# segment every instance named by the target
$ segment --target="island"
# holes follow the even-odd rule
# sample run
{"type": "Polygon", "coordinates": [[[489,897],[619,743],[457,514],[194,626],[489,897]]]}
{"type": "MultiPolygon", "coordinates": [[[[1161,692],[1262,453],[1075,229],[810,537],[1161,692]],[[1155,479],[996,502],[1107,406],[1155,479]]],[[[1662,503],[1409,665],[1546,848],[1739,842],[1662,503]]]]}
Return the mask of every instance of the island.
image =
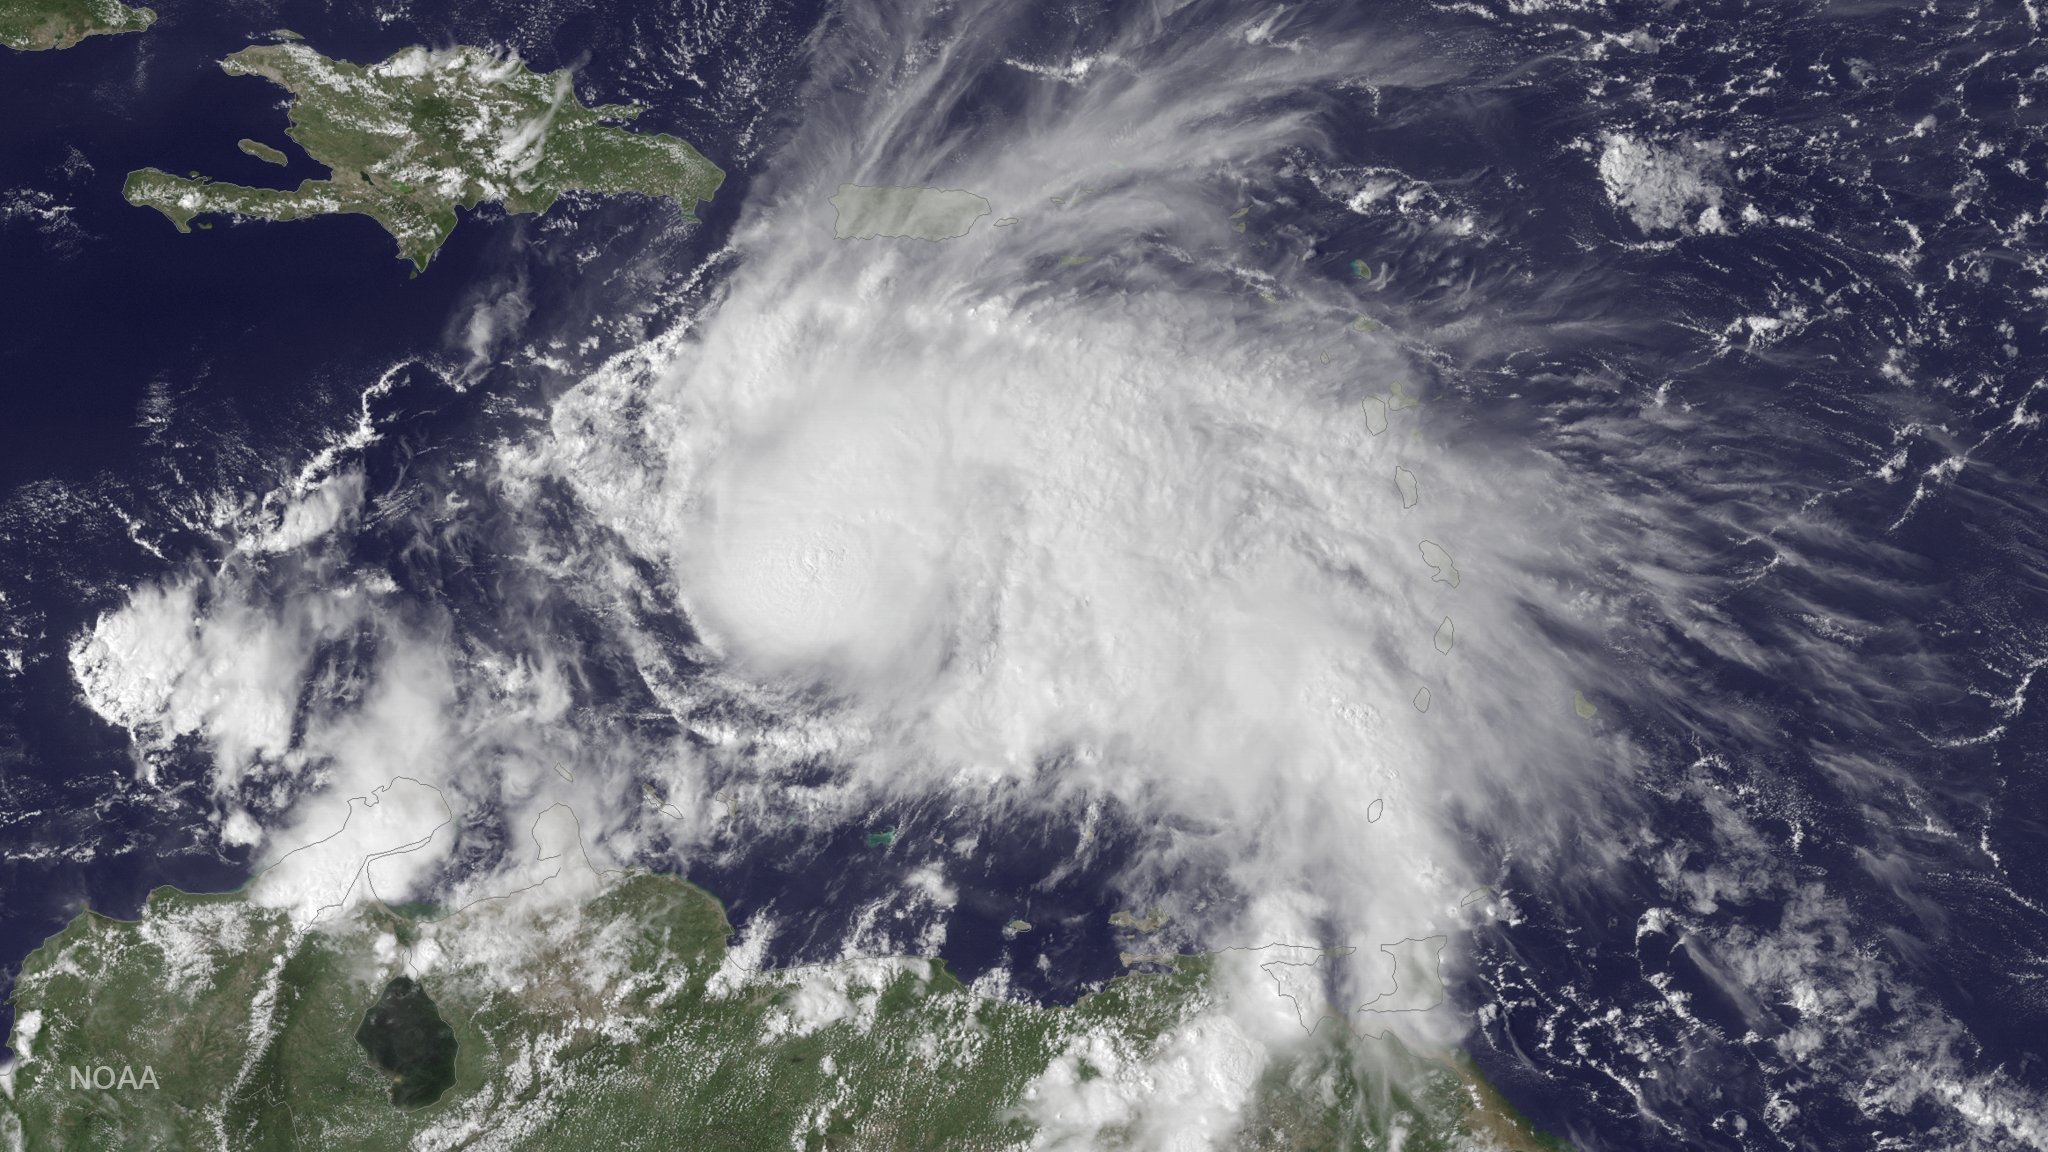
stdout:
{"type": "Polygon", "coordinates": [[[252,139],[243,138],[237,145],[240,151],[262,161],[280,166],[286,166],[290,161],[284,152],[252,139]]]}
{"type": "Polygon", "coordinates": [[[1461,577],[1452,557],[1442,546],[1431,540],[1424,540],[1418,545],[1426,565],[1432,570],[1432,582],[1448,583],[1453,589],[1459,585],[1461,577]]]}
{"type": "Polygon", "coordinates": [[[963,237],[977,220],[992,213],[990,200],[965,190],[917,187],[869,186],[842,184],[830,201],[836,211],[835,238],[842,239],[906,238],[939,241],[963,237]]]}
{"type": "Polygon", "coordinates": [[[0,43],[20,52],[69,49],[88,37],[145,31],[156,21],[156,14],[149,8],[126,5],[115,0],[0,0],[0,43]]]}
{"type": "Polygon", "coordinates": [[[1125,910],[1112,913],[1108,919],[1111,926],[1128,931],[1145,935],[1155,934],[1168,923],[1169,918],[1163,909],[1156,906],[1142,915],[1125,910]]]}
{"type": "Polygon", "coordinates": [[[1388,426],[1388,411],[1385,399],[1377,396],[1369,396],[1362,401],[1362,408],[1369,433],[1376,436],[1384,434],[1388,426]]]}
{"type": "Polygon", "coordinates": [[[636,105],[586,106],[576,98],[570,72],[539,73],[484,49],[460,46],[438,51],[411,47],[369,67],[323,56],[299,41],[251,46],[228,56],[221,65],[230,75],[262,77],[290,93],[288,135],[332,175],[287,189],[246,186],[147,168],[130,173],[123,191],[129,203],[157,209],[184,233],[197,215],[216,214],[277,221],[340,213],[370,215],[395,239],[400,256],[422,272],[458,222],[455,210],[493,201],[512,213],[543,213],[564,193],[636,194],[673,200],[689,215],[721,186],[725,173],[684,140],[673,136],[632,131],[621,125],[643,111],[636,105]]]}

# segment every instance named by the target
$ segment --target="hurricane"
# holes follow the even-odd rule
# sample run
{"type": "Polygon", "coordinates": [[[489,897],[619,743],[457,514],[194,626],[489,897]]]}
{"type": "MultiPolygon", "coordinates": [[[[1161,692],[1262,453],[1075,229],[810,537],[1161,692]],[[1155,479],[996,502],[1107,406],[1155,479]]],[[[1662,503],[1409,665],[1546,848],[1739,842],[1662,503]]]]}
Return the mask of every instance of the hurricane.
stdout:
{"type": "MultiPolygon", "coordinates": [[[[536,217],[463,216],[497,246],[422,333],[320,382],[318,412],[199,460],[219,423],[197,398],[159,388],[139,405],[158,482],[120,491],[117,534],[148,553],[115,582],[76,581],[69,627],[30,628],[28,576],[6,577],[14,708],[53,690],[119,745],[98,761],[120,797],[192,818],[191,843],[253,876],[247,896],[305,931],[360,901],[461,910],[538,891],[565,925],[608,877],[652,868],[717,892],[735,936],[714,984],[814,966],[937,958],[991,1001],[1064,1008],[1195,956],[1220,956],[1221,990],[1148,1055],[1075,1040],[1015,1105],[1037,1147],[1251,1148],[1262,1083],[1332,1031],[1395,1039],[1348,1056],[1390,1101],[1425,1091],[1407,1056],[1476,1070],[1536,1126],[1580,1148],[2028,1148],[2048,1139],[2036,1029],[2047,928],[2036,813],[2047,742],[2028,697],[2045,662],[2038,400],[2044,282],[2035,104],[2047,61],[2031,7],[1524,2],[1378,5],[846,3],[819,10],[681,5],[668,37],[555,99],[646,98],[727,173],[701,215],[574,197],[536,217]],[[592,870],[550,888],[545,864],[582,853],[592,870]]],[[[81,480],[12,489],[4,529],[36,565],[83,553],[24,528],[98,498],[81,480]]],[[[554,57],[574,21],[544,6],[520,27],[491,30],[507,68],[554,57]]],[[[797,1033],[868,1012],[839,983],[791,1002],[797,1033]]],[[[509,972],[563,945],[502,926],[490,945],[509,972]]]]}

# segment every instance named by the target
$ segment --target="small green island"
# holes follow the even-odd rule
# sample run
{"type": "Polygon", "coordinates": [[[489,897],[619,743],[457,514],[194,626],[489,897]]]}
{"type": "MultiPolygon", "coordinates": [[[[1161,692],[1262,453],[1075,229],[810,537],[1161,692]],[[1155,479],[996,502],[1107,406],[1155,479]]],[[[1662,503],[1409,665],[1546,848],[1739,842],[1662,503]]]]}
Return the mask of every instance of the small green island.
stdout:
{"type": "Polygon", "coordinates": [[[1162,909],[1155,907],[1142,915],[1125,910],[1114,912],[1108,918],[1110,924],[1114,927],[1140,934],[1155,934],[1168,923],[1169,917],[1162,909]]]}
{"type": "MultiPolygon", "coordinates": [[[[635,194],[674,200],[689,215],[721,186],[725,173],[687,142],[674,136],[633,131],[622,125],[642,112],[637,105],[586,106],[576,98],[570,72],[539,73],[483,49],[459,46],[437,52],[414,46],[369,66],[324,57],[301,42],[252,45],[227,57],[221,65],[230,75],[262,77],[290,92],[288,135],[332,175],[287,189],[248,186],[146,168],[129,174],[123,192],[129,203],[158,209],[183,233],[197,216],[217,214],[278,221],[341,213],[370,215],[396,240],[400,256],[422,272],[456,225],[456,210],[494,201],[511,213],[543,213],[564,193],[635,194]]],[[[242,150],[273,163],[284,162],[277,150],[245,139],[242,150]]]]}
{"type": "Polygon", "coordinates": [[[288,165],[289,161],[287,155],[280,150],[252,139],[244,139],[238,141],[238,149],[248,155],[265,162],[280,166],[288,165]]]}
{"type": "Polygon", "coordinates": [[[138,32],[148,29],[156,20],[156,13],[149,8],[126,5],[115,0],[0,0],[0,43],[18,51],[60,50],[72,47],[88,37],[138,32]]]}

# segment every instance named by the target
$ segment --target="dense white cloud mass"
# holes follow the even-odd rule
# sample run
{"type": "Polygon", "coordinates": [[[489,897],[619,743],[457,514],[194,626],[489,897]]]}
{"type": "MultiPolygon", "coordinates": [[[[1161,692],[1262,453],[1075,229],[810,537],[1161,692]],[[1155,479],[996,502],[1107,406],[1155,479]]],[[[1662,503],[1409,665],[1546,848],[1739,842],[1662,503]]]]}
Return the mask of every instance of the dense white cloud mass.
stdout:
{"type": "MultiPolygon", "coordinates": [[[[1831,500],[1897,480],[1919,423],[1880,443],[1797,424],[1758,365],[1852,361],[1854,349],[1789,351],[1827,308],[1772,302],[1729,322],[1631,312],[1607,250],[1552,275],[1476,180],[1411,174],[1335,139],[1370,109],[1434,124],[1400,99],[1442,84],[1474,122],[1501,109],[1458,83],[1459,57],[1273,10],[1246,17],[1158,8],[1029,53],[1009,5],[844,5],[815,40],[801,122],[748,179],[727,243],[700,267],[658,269],[682,321],[570,387],[503,438],[377,471],[372,403],[399,386],[395,368],[369,389],[362,423],[266,500],[231,499],[215,561],[141,589],[72,641],[72,671],[89,706],[133,734],[143,772],[194,746],[210,758],[225,842],[257,843],[266,865],[343,827],[352,804],[403,777],[392,837],[339,844],[330,865],[280,873],[279,899],[324,908],[366,868],[379,897],[467,899],[538,882],[581,893],[597,867],[742,853],[751,834],[852,826],[880,810],[978,814],[977,830],[925,854],[815,955],[933,951],[1005,828],[1070,823],[1079,846],[1044,884],[1087,867],[1108,836],[1133,840],[1112,881],[1127,908],[1164,907],[1187,945],[1297,945],[1228,961],[1217,1010],[1150,1054],[1076,1048],[1032,1089],[1044,1143],[1077,1148],[1118,1124],[1158,1147],[1201,1147],[1227,1130],[1267,1055],[1328,1013],[1433,1046],[1465,1029],[1429,968],[1472,964],[1468,929],[1554,900],[1566,931],[1603,885],[1632,885],[1640,957],[1570,961],[1631,987],[1553,986],[1503,965],[1486,975],[1553,1064],[1574,1068],[1652,1118],[1720,1098],[1726,1068],[1741,1063],[1768,1097],[1756,1123],[1794,1128],[1801,1099],[1884,1119],[1937,1109],[1960,1146],[2041,1141],[2040,1104],[2008,1073],[1971,1060],[1966,1031],[1867,937],[1844,880],[1801,851],[1826,836],[1928,924],[1944,912],[1909,880],[1923,836],[1968,841],[1928,813],[1898,725],[1966,680],[1998,713],[1980,730],[1954,719],[1910,738],[1939,749],[1997,741],[2041,657],[2005,640],[2009,683],[1992,695],[1913,634],[1926,557],[1859,531],[1831,500]],[[833,196],[844,184],[964,189],[992,205],[959,239],[835,239],[833,196]],[[1322,241],[1362,222],[1397,239],[1335,284],[1322,241]],[[1727,998],[1723,1021],[1671,983],[1679,961],[1727,998]],[[1822,803],[1868,814],[1864,829],[1829,828],[1822,803]],[[1842,455],[1794,467],[1802,436],[1842,455]]],[[[1753,189],[1694,137],[1641,125],[1561,147],[1596,227],[1557,226],[1561,251],[1631,220],[1630,251],[1713,243],[1753,189]]],[[[541,323],[523,279],[477,295],[446,376],[467,386],[541,323]]],[[[744,924],[726,984],[807,929],[781,907],[744,924]]],[[[1918,493],[1954,483],[1964,457],[1944,442],[1918,493]]],[[[790,1026],[858,1007],[816,988],[790,1026]]],[[[1500,177],[1519,202],[1533,167],[1500,177]]]]}
{"type": "Polygon", "coordinates": [[[1611,132],[1601,140],[1598,171],[1609,200],[1645,233],[1681,231],[1717,232],[1725,228],[1721,208],[1724,192],[1710,177],[1710,169],[1721,161],[1719,148],[1691,140],[1659,144],[1611,132]]]}
{"type": "MultiPolygon", "coordinates": [[[[1578,671],[1517,614],[1546,549],[1557,484],[1538,457],[1470,456],[1435,436],[1424,373],[1398,343],[1353,322],[1350,303],[1295,272],[1299,241],[1251,245],[1240,225],[1261,177],[1324,131],[1314,91],[1406,67],[1399,46],[1286,36],[1286,19],[1165,36],[1134,26],[1082,77],[1021,73],[1042,88],[1015,125],[972,139],[936,131],[978,60],[962,27],[897,28],[850,13],[843,58],[821,59],[818,92],[861,51],[905,58],[901,73],[861,96],[826,96],[750,201],[722,265],[730,276],[704,315],[570,392],[539,440],[505,445],[493,467],[518,552],[576,585],[587,602],[683,611],[703,635],[714,672],[688,678],[619,611],[607,617],[658,700],[771,802],[781,767],[823,755],[836,775],[802,800],[817,819],[845,819],[886,796],[950,796],[967,803],[1118,804],[1136,820],[1172,827],[1124,878],[1132,896],[1169,902],[1190,877],[1220,878],[1232,896],[1190,926],[1210,943],[1379,943],[1446,930],[1481,871],[1448,816],[1542,763],[1554,794],[1597,752],[1568,704],[1578,671]],[[947,242],[834,240],[830,194],[848,180],[970,188],[1011,222],[947,242]],[[668,582],[651,587],[603,543],[558,540],[519,512],[555,477],[668,582]],[[1425,540],[1455,556],[1460,579],[1435,578],[1425,540]],[[721,697],[751,702],[741,726],[704,708],[721,697]],[[1393,399],[1391,425],[1367,426],[1365,398],[1393,399]],[[1446,616],[1456,621],[1455,652],[1432,643],[1446,616]]],[[[402,774],[437,787],[452,805],[500,808],[512,826],[563,800],[630,855],[645,781],[658,781],[664,836],[686,847],[709,826],[696,752],[647,744],[571,714],[578,644],[537,621],[503,620],[489,645],[338,560],[334,543],[366,503],[432,520],[431,500],[367,492],[360,474],[308,477],[240,529],[233,555],[216,569],[143,590],[76,643],[73,666],[92,706],[150,744],[198,734],[212,746],[232,839],[251,839],[250,802],[289,846],[338,825],[342,806],[402,774]]]]}
{"type": "MultiPolygon", "coordinates": [[[[729,274],[706,314],[571,391],[539,440],[504,445],[492,467],[512,538],[495,543],[599,607],[656,698],[758,802],[843,821],[888,796],[1090,812],[1103,801],[1165,829],[1123,878],[1132,898],[1175,903],[1187,883],[1222,884],[1228,899],[1176,910],[1204,943],[1381,943],[1445,931],[1482,871],[1449,816],[1542,763],[1554,795],[1597,753],[1568,705],[1577,670],[1518,615],[1545,550],[1555,482],[1537,457],[1470,456],[1434,435],[1425,374],[1397,342],[1354,322],[1350,303],[1295,271],[1301,240],[1249,243],[1240,225],[1266,173],[1323,131],[1314,91],[1405,67],[1397,45],[1313,44],[1274,22],[1171,36],[1133,27],[1080,82],[1022,73],[1042,89],[1015,125],[971,139],[936,132],[977,60],[961,28],[895,28],[851,14],[842,58],[821,58],[819,92],[861,51],[903,56],[903,72],[862,96],[826,96],[752,197],[721,264],[729,274]],[[948,242],[834,240],[830,194],[847,180],[971,188],[1010,222],[948,242]],[[565,539],[530,509],[555,477],[665,581],[652,586],[599,535],[565,539]],[[713,672],[689,677],[632,622],[648,606],[691,619],[713,672]],[[783,768],[823,757],[833,778],[781,800],[783,768]],[[1391,425],[1364,419],[1365,398],[1391,404],[1391,425]],[[1447,616],[1458,629],[1453,653],[1432,642],[1447,616]]],[[[581,648],[543,621],[505,617],[488,643],[338,558],[361,505],[434,522],[432,498],[368,491],[360,474],[309,475],[239,529],[228,561],[138,594],[77,642],[72,661],[90,703],[149,747],[196,734],[212,746],[230,839],[252,839],[251,804],[287,847],[338,826],[345,805],[403,774],[433,787],[459,812],[488,807],[514,828],[566,800],[615,859],[635,853],[646,820],[687,852],[728,804],[706,796],[700,755],[678,741],[651,744],[572,710],[581,648]]],[[[436,835],[378,890],[402,899],[452,845],[436,835]]],[[[1375,996],[1384,975],[1361,969],[1337,995],[1375,996]]]]}
{"type": "MultiPolygon", "coordinates": [[[[219,564],[139,591],[73,645],[73,668],[90,705],[135,734],[144,766],[184,737],[208,746],[230,843],[266,835],[275,897],[314,917],[371,881],[385,900],[436,890],[455,902],[533,882],[525,843],[480,848],[468,821],[561,831],[571,805],[595,865],[707,850],[716,830],[768,819],[838,825],[904,797],[1008,820],[1093,819],[1107,803],[1146,833],[1118,881],[1134,906],[1164,905],[1193,943],[1351,947],[1280,976],[1254,967],[1208,1017],[1152,1055],[1089,1054],[1130,1074],[1081,1084],[1053,1068],[1032,1103],[1048,1145],[1083,1147],[1103,1124],[1130,1125],[1158,1147],[1199,1147],[1229,1129],[1269,1047],[1305,1035],[1319,1004],[1429,1046],[1463,1032],[1429,971],[1474,917],[1512,906],[1460,900],[1502,867],[1475,829],[1536,860],[1566,831],[1627,825],[1632,750],[1572,708],[1576,689],[1613,703],[1632,692],[1581,655],[1627,605],[1649,607],[1732,660],[1832,662],[1849,685],[1872,675],[1810,647],[1777,657],[1715,615],[1685,537],[1544,453],[1463,436],[1422,348],[1357,319],[1355,299],[1304,269],[1313,242],[1258,215],[1274,174],[1324,144],[1323,92],[1412,67],[1402,44],[1347,38],[1325,44],[1286,21],[1124,30],[1086,66],[1014,65],[1030,92],[1014,120],[983,132],[952,128],[965,76],[995,66],[994,12],[962,12],[916,28],[852,9],[821,57],[808,120],[753,186],[701,312],[562,395],[542,425],[473,462],[497,511],[488,538],[466,537],[457,496],[417,482],[379,492],[338,450],[235,527],[219,564]],[[359,525],[397,522],[452,572],[483,550],[518,572],[482,627],[346,559],[359,525]],[[845,182],[969,189],[994,215],[951,241],[835,239],[830,196],[845,182]],[[621,654],[668,729],[629,725],[592,697],[593,645],[621,654]],[[342,826],[354,799],[384,795],[394,833],[287,856],[342,826]],[[1585,555],[1632,572],[1631,601],[1579,568],[1585,555]],[[583,614],[570,624],[517,583],[560,590],[583,614]],[[700,640],[680,652],[651,623],[681,616],[700,640]],[[842,82],[872,58],[905,62],[871,83],[842,82]],[[1638,564],[1647,540],[1671,567],[1638,564]]],[[[1697,167],[1620,141],[1599,164],[1613,198],[1646,229],[1681,227],[1714,198],[1697,167]]],[[[923,865],[892,909],[862,908],[844,950],[937,949],[957,893],[939,863],[923,865]]],[[[1318,176],[1336,210],[1370,211],[1385,175],[1318,176]]],[[[472,354],[524,321],[525,304],[478,310],[472,354]]],[[[1679,869],[1679,892],[1735,882],[1679,869]]],[[[1623,452],[1629,428],[1580,432],[1623,452]]]]}
{"type": "Polygon", "coordinates": [[[1191,829],[1137,864],[1132,889],[1167,896],[1191,875],[1224,875],[1239,898],[1209,929],[1231,943],[1340,936],[1371,945],[1444,929],[1477,870],[1447,814],[1542,766],[1544,796],[1565,795],[1599,752],[1570,704],[1581,670],[1519,616],[1522,597],[1547,597],[1562,484],[1536,456],[1468,455],[1434,437],[1429,407],[1396,402],[1391,430],[1375,436],[1360,401],[1423,392],[1425,373],[1398,343],[1356,326],[1347,301],[1293,270],[1301,249],[1247,244],[1235,224],[1258,193],[1248,182],[1322,131],[1309,94],[1346,78],[1401,69],[1395,46],[1311,48],[1226,28],[1156,44],[1134,29],[1109,68],[1076,85],[1049,82],[1015,132],[941,139],[954,42],[867,97],[826,102],[750,205],[726,258],[736,267],[701,326],[591,381],[558,405],[547,459],[638,552],[661,563],[724,670],[757,698],[810,716],[787,759],[828,752],[845,772],[832,801],[853,813],[878,795],[932,793],[995,804],[1015,795],[1112,797],[1144,818],[1191,829]],[[835,241],[828,198],[844,180],[969,188],[1016,222],[946,243],[835,241]],[[1462,578],[1433,580],[1423,540],[1447,548],[1462,578]],[[1417,506],[1408,509],[1396,466],[1418,477],[1417,506]],[[1433,643],[1446,615],[1460,640],[1451,654],[1433,643]]]}

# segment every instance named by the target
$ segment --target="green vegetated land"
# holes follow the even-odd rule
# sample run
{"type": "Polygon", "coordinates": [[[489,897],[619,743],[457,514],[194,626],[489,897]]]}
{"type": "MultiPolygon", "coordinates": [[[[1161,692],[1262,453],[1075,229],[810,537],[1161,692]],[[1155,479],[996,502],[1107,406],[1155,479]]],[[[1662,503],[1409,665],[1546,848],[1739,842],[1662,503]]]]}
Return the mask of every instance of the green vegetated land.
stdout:
{"type": "Polygon", "coordinates": [[[144,31],[153,24],[157,16],[151,9],[126,5],[114,0],[0,0],[0,43],[19,51],[56,50],[68,48],[91,36],[144,31]]]}
{"type": "Polygon", "coordinates": [[[281,151],[255,140],[246,138],[239,141],[237,147],[244,153],[267,163],[283,166],[289,164],[289,158],[281,151]]]}
{"type": "MultiPolygon", "coordinates": [[[[0,1080],[0,1145],[43,1150],[213,1148],[334,1152],[409,1148],[966,1150],[1023,1148],[1041,1134],[1034,1106],[1052,1089],[1144,1103],[1189,1055],[1188,1045],[1225,1027],[1214,1013],[1235,983],[1217,978],[1234,953],[1179,957],[1171,971],[1128,974],[1069,1007],[1039,1007],[972,991],[935,961],[899,957],[755,972],[727,957],[728,922],[714,898],[673,876],[617,875],[584,900],[491,900],[433,922],[368,903],[336,925],[295,933],[286,916],[241,897],[156,890],[135,923],[84,912],[27,960],[15,992],[17,1065],[0,1080]]],[[[1367,1039],[1329,1021],[1264,1063],[1234,1142],[1241,1149],[1548,1148],[1466,1064],[1427,1062],[1391,1040],[1367,1039]]],[[[1114,1125],[1083,1140],[1091,1147],[1144,1147],[1144,1134],[1114,1125]]]]}
{"type": "Polygon", "coordinates": [[[131,204],[157,208],[182,232],[196,215],[219,213],[269,220],[288,220],[335,213],[359,213],[373,217],[396,239],[400,255],[422,271],[455,226],[457,210],[491,200],[513,213],[540,213],[565,192],[630,193],[673,199],[688,213],[716,192],[725,174],[687,142],[674,136],[631,131],[615,123],[640,114],[633,105],[585,106],[577,99],[567,70],[545,75],[476,47],[408,48],[370,67],[324,57],[300,42],[254,45],[226,57],[221,66],[232,75],[266,78],[291,92],[288,133],[311,158],[331,169],[330,179],[304,181],[295,189],[251,187],[146,168],[129,174],[123,193],[131,204]]]}

